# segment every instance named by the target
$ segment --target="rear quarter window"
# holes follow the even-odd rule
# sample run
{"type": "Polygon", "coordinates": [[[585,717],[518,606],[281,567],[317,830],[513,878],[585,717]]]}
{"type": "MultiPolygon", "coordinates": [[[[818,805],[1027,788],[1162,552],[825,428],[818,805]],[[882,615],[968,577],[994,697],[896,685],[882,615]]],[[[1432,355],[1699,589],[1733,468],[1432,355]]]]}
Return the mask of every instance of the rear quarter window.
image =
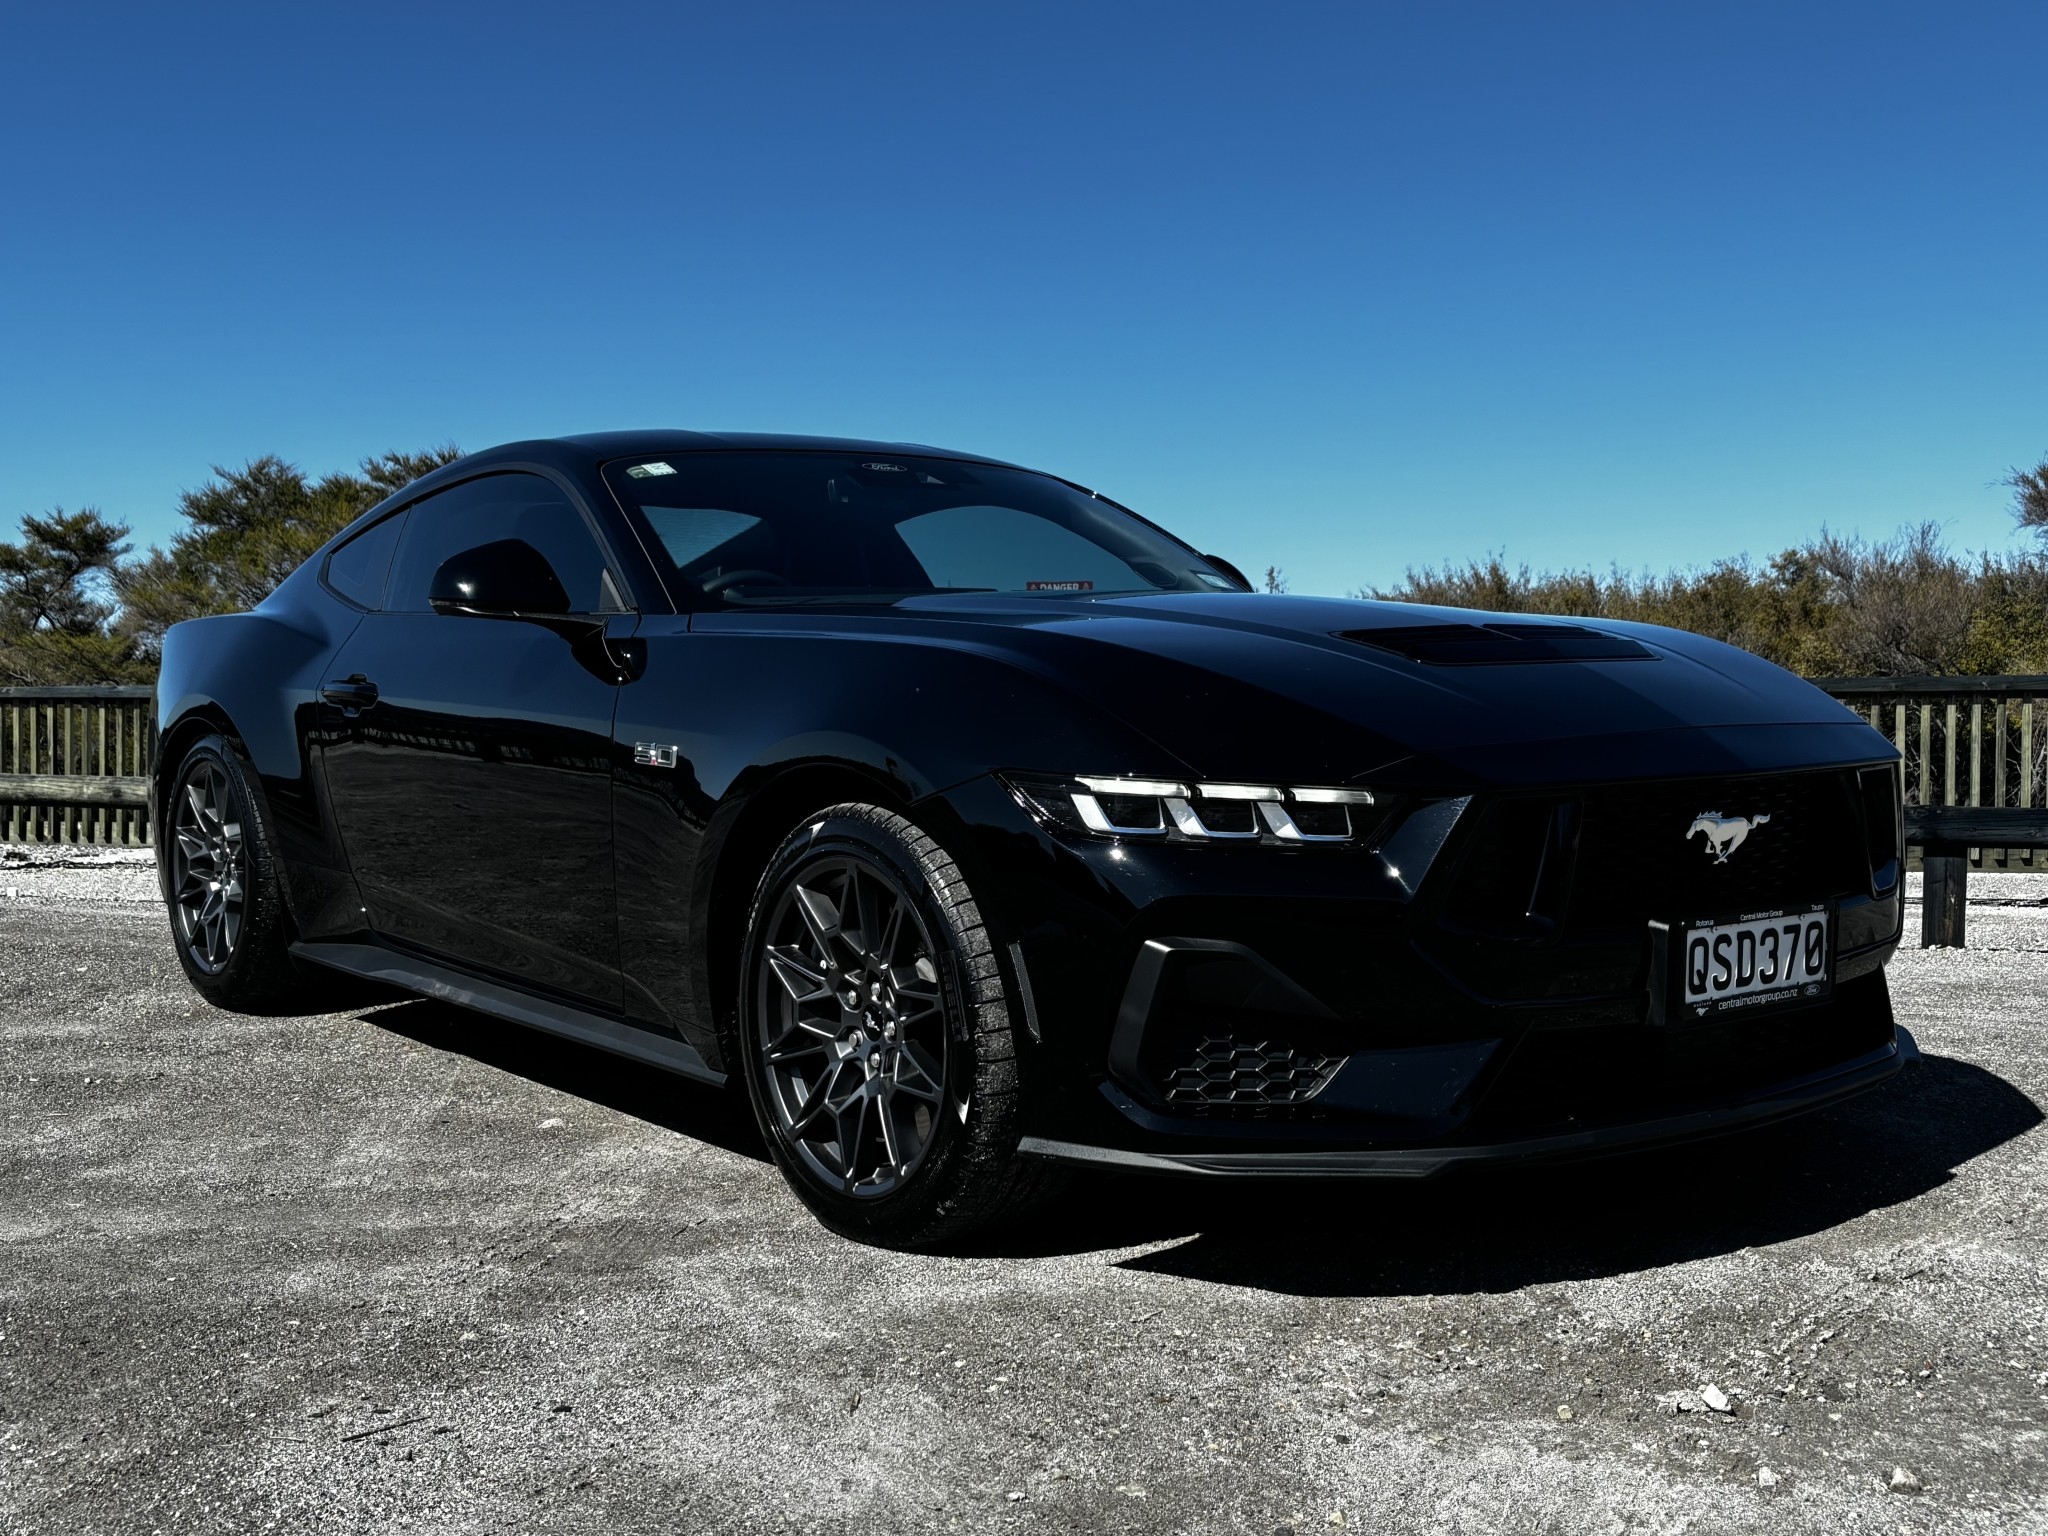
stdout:
{"type": "Polygon", "coordinates": [[[328,554],[323,577],[326,585],[336,593],[363,608],[374,610],[381,607],[392,558],[406,518],[404,511],[385,518],[340,545],[328,554]]]}

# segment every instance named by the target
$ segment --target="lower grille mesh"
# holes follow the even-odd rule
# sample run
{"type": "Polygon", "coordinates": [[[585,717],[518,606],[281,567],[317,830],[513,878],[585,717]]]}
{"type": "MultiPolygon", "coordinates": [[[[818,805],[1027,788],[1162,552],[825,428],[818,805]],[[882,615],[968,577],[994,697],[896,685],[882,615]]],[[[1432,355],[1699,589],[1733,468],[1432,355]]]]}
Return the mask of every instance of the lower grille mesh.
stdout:
{"type": "Polygon", "coordinates": [[[1271,1040],[1246,1041],[1230,1036],[1203,1036],[1191,1058],[1167,1075],[1167,1101],[1176,1104],[1292,1104],[1307,1101],[1322,1090],[1347,1058],[1316,1053],[1271,1040]]]}

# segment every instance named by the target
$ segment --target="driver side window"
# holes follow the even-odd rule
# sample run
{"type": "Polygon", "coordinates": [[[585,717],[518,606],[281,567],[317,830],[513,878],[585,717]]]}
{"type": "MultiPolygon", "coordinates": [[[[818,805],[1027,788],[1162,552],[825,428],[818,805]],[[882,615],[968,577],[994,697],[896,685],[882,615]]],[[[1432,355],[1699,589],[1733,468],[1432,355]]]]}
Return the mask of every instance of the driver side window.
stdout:
{"type": "Polygon", "coordinates": [[[436,572],[449,557],[503,540],[520,540],[542,553],[568,595],[570,613],[603,613],[620,608],[599,544],[582,515],[553,483],[535,474],[507,473],[469,481],[414,504],[400,540],[384,607],[393,612],[430,612],[429,593],[436,572]]]}

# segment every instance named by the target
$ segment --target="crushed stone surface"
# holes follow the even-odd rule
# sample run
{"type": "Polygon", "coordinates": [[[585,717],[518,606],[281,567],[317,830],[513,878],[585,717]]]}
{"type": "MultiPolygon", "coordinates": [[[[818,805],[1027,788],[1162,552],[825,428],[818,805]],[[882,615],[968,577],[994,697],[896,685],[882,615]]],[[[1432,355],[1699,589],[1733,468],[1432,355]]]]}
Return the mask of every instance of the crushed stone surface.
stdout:
{"type": "Polygon", "coordinates": [[[35,891],[0,903],[0,1532],[1011,1532],[1775,1533],[2048,1532],[2048,914],[2022,906],[1972,911],[1970,950],[1901,952],[1890,975],[1926,1062],[1878,1092],[1770,1131],[1622,1160],[1421,1183],[1268,1188],[1091,1177],[1051,1219],[969,1253],[900,1256],[831,1237],[785,1192],[738,1099],[430,1002],[348,1007],[315,986],[301,1016],[237,1017],[201,1003],[179,971],[147,866],[8,866],[0,879],[35,891]]]}
{"type": "Polygon", "coordinates": [[[72,902],[150,904],[161,901],[153,852],[148,848],[100,847],[77,845],[0,844],[0,902],[72,902]]]}

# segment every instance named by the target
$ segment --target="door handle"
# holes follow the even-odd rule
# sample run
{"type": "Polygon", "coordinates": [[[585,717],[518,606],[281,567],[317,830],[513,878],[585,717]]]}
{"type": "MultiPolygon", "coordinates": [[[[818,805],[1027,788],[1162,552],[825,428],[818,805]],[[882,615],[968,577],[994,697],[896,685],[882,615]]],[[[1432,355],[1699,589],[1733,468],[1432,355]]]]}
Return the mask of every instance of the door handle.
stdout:
{"type": "Polygon", "coordinates": [[[379,692],[376,685],[359,673],[345,679],[329,681],[320,688],[323,699],[346,710],[358,710],[367,708],[377,702],[379,692]]]}

